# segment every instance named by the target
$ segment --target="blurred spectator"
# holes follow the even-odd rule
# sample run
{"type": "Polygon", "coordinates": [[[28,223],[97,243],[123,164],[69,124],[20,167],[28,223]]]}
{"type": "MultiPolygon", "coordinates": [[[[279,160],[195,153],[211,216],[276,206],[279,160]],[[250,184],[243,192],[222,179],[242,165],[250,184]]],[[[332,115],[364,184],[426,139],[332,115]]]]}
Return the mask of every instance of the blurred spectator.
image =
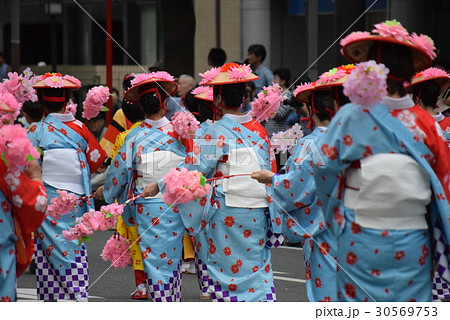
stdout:
{"type": "Polygon", "coordinates": [[[266,50],[264,46],[260,44],[254,44],[248,47],[248,61],[253,71],[260,78],[254,81],[256,89],[256,94],[260,92],[264,86],[270,86],[273,81],[273,74],[268,68],[263,65],[263,63],[266,57],[266,50]]]}
{"type": "Polygon", "coordinates": [[[219,67],[223,65],[226,61],[227,55],[226,57],[226,53],[223,49],[219,48],[212,48],[209,53],[208,56],[208,65],[212,67],[219,67]]]}
{"type": "Polygon", "coordinates": [[[255,96],[255,86],[254,82],[251,81],[246,83],[246,92],[243,104],[242,105],[241,112],[243,113],[247,112],[251,110],[251,102],[254,100],[255,96]]]}
{"type": "Polygon", "coordinates": [[[3,52],[0,52],[0,83],[3,79],[7,78],[8,69],[8,65],[6,62],[6,60],[3,52]]]}
{"type": "Polygon", "coordinates": [[[170,97],[166,100],[167,102],[167,108],[166,117],[170,120],[175,113],[179,111],[184,113],[184,109],[182,106],[182,100],[187,93],[194,88],[197,84],[195,80],[192,76],[186,74],[182,74],[178,79],[178,86],[177,97],[170,97]]]}

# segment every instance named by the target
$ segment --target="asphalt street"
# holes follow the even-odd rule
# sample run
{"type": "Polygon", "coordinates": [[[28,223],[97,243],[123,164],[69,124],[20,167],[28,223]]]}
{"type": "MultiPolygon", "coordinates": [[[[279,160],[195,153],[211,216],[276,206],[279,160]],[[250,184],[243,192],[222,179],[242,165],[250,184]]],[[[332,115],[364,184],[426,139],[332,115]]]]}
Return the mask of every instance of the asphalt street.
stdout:
{"type": "MultiPolygon", "coordinates": [[[[124,268],[115,269],[110,266],[108,262],[103,261],[100,255],[104,245],[109,238],[113,233],[111,230],[106,232],[97,232],[91,237],[92,241],[87,243],[88,251],[88,259],[90,270],[90,286],[89,301],[96,302],[131,302],[136,300],[130,300],[130,293],[134,291],[134,277],[132,267],[128,266],[124,268]]],[[[307,298],[306,294],[303,252],[301,248],[293,247],[281,246],[272,250],[272,260],[277,298],[278,302],[306,302],[307,298]]],[[[27,271],[18,280],[18,301],[36,301],[36,284],[35,275],[27,271]]],[[[182,302],[209,302],[200,299],[200,292],[196,275],[183,273],[182,286],[182,302]]]]}

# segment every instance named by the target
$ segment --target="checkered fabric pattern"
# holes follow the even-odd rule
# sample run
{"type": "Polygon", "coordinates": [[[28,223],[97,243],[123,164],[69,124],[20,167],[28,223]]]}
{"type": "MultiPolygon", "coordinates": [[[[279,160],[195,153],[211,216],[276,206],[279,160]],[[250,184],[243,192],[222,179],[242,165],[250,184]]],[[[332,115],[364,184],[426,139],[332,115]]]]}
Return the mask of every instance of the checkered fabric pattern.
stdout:
{"type": "Polygon", "coordinates": [[[209,278],[206,264],[204,264],[202,260],[198,258],[197,251],[195,254],[195,263],[198,280],[200,289],[204,295],[205,293],[206,295],[208,288],[208,280],[209,278]]]}
{"type": "Polygon", "coordinates": [[[438,272],[435,272],[435,275],[433,280],[433,284],[432,295],[433,301],[440,301],[446,299],[450,299],[450,292],[448,283],[447,283],[440,277],[439,276],[438,272]]]}
{"type": "Polygon", "coordinates": [[[273,248],[275,248],[279,246],[284,242],[285,238],[282,234],[277,233],[273,233],[272,229],[269,229],[267,233],[267,236],[266,247],[273,248]]]}
{"type": "Polygon", "coordinates": [[[147,283],[149,291],[151,297],[154,302],[181,302],[182,277],[181,266],[181,262],[180,262],[176,271],[173,271],[173,277],[169,278],[169,283],[153,283],[153,280],[147,278],[147,283]]]}
{"type": "Polygon", "coordinates": [[[41,245],[37,244],[35,252],[37,287],[37,294],[38,300],[66,300],[87,301],[88,295],[89,273],[88,266],[87,253],[84,246],[80,246],[80,256],[76,257],[74,262],[70,263],[70,269],[63,269],[61,270],[55,269],[51,263],[50,264],[41,245]]]}
{"type": "MultiPolygon", "coordinates": [[[[208,281],[209,287],[208,289],[211,294],[211,300],[214,302],[245,302],[245,300],[241,301],[235,296],[231,296],[229,291],[224,290],[223,291],[221,286],[217,284],[213,284],[215,283],[210,279],[208,281]]],[[[275,287],[271,287],[271,293],[266,295],[267,302],[276,302],[276,298],[275,287]]]]}
{"type": "Polygon", "coordinates": [[[266,294],[267,302],[276,302],[276,298],[275,287],[271,287],[271,292],[270,294],[266,294]]]}
{"type": "Polygon", "coordinates": [[[238,300],[236,296],[230,296],[230,292],[228,291],[222,290],[222,286],[215,284],[214,283],[210,278],[208,281],[208,290],[211,294],[211,300],[214,302],[238,302],[238,300]]]}

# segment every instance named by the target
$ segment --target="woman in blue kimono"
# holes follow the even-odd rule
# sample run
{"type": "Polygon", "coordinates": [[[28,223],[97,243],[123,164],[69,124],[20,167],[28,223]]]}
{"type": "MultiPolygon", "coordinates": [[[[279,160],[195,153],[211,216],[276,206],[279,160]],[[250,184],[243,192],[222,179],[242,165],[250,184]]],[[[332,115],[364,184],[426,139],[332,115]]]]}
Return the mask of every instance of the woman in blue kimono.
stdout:
{"type": "MultiPolygon", "coordinates": [[[[218,118],[218,110],[213,104],[213,96],[212,87],[206,86],[199,86],[186,95],[184,100],[184,104],[187,108],[196,118],[200,123],[200,127],[196,132],[196,137],[195,141],[201,137],[207,128],[215,123],[218,118]]],[[[201,292],[200,299],[207,300],[211,298],[208,292],[208,280],[209,280],[206,263],[208,251],[207,223],[201,224],[201,228],[196,232],[189,232],[194,238],[195,266],[201,292]]],[[[203,197],[195,202],[190,204],[188,209],[191,213],[196,210],[198,216],[202,216],[204,209],[204,205],[207,201],[207,197],[203,197]]],[[[192,225],[198,225],[198,221],[192,222],[188,215],[181,214],[185,221],[185,225],[192,228],[192,225]]],[[[182,212],[186,206],[182,203],[179,207],[182,212]]]]}
{"type": "MultiPolygon", "coordinates": [[[[56,190],[64,190],[75,194],[80,197],[92,194],[90,174],[98,170],[102,165],[107,156],[93,135],[83,123],[75,119],[71,113],[66,113],[65,107],[69,98],[70,90],[80,88],[81,84],[74,77],[57,74],[46,74],[38,78],[37,83],[33,86],[37,91],[38,98],[45,115],[45,119],[32,126],[28,132],[28,137],[34,146],[39,147],[44,153],[41,161],[42,169],[42,179],[48,195],[49,204],[52,197],[60,197],[56,190]]],[[[62,236],[62,231],[67,230],[75,224],[75,220],[93,207],[93,202],[88,200],[83,202],[69,213],[56,220],[48,215],[36,233],[35,244],[35,255],[38,299],[46,301],[65,300],[87,301],[88,295],[89,274],[86,248],[84,244],[79,245],[77,240],[69,241],[62,236]]]]}
{"type": "Polygon", "coordinates": [[[415,105],[404,89],[403,83],[410,80],[415,71],[423,70],[430,65],[434,55],[431,45],[424,49],[425,35],[418,44],[415,34],[410,35],[396,20],[375,25],[374,35],[367,33],[354,33],[341,41],[344,55],[355,62],[374,60],[385,65],[390,70],[387,81],[387,95],[382,102],[371,107],[349,104],[340,109],[328,126],[328,132],[319,146],[324,165],[314,167],[314,177],[325,217],[338,241],[337,257],[339,264],[337,276],[338,299],[342,301],[430,301],[432,286],[432,260],[433,250],[439,259],[438,264],[440,275],[448,278],[448,259],[438,242],[446,246],[450,235],[449,218],[449,175],[450,151],[440,137],[433,118],[421,108],[415,105]],[[432,232],[435,243],[432,248],[432,232]]]}
{"type": "MultiPolygon", "coordinates": [[[[177,88],[172,76],[165,72],[157,72],[149,74],[136,76],[132,82],[132,86],[125,94],[125,99],[133,103],[139,103],[145,114],[145,120],[139,126],[128,133],[122,146],[118,152],[107,173],[105,184],[101,190],[107,203],[124,203],[127,199],[140,195],[145,185],[160,178],[183,161],[191,146],[190,140],[181,139],[176,133],[171,122],[165,117],[166,111],[166,98],[174,94],[177,88]]],[[[144,268],[147,279],[148,291],[153,301],[158,302],[173,302],[181,300],[181,279],[182,240],[185,230],[177,206],[168,207],[161,199],[161,194],[157,194],[149,198],[141,197],[126,207],[122,216],[125,223],[129,225],[137,225],[144,268]]],[[[100,192],[96,192],[96,197],[101,197],[100,192]]]]}
{"type": "MultiPolygon", "coordinates": [[[[220,71],[203,84],[213,86],[214,103],[223,114],[222,118],[213,125],[207,128],[201,138],[196,141],[192,154],[187,157],[184,167],[202,172],[208,178],[216,178],[212,186],[212,192],[208,200],[201,204],[206,208],[202,218],[197,220],[197,224],[192,223],[191,231],[196,232],[202,225],[207,224],[208,250],[206,261],[209,278],[208,290],[213,301],[276,301],[271,262],[270,248],[266,246],[268,230],[272,227],[274,233],[281,233],[281,219],[277,217],[268,217],[267,212],[268,204],[266,186],[258,183],[250,178],[251,172],[262,169],[271,169],[276,172],[273,159],[269,156],[269,141],[265,128],[248,114],[238,112],[245,96],[245,82],[258,78],[250,72],[236,77],[231,70],[242,69],[246,67],[235,64],[226,64],[220,68],[220,71]],[[233,176],[228,179],[219,177],[233,176]],[[234,176],[242,174],[246,176],[234,176]]],[[[149,184],[143,193],[152,195],[160,189],[164,192],[164,184],[161,180],[159,184],[149,184]]],[[[190,215],[189,203],[180,210],[185,215],[190,215]]]]}

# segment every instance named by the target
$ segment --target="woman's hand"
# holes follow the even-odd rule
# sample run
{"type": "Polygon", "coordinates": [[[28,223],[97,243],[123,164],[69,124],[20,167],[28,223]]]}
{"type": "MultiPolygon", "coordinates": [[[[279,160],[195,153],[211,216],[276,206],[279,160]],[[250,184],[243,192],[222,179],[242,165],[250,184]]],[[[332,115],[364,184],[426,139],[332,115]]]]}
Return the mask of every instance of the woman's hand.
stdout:
{"type": "Polygon", "coordinates": [[[142,197],[151,197],[156,196],[160,191],[157,182],[153,182],[151,183],[145,187],[142,193],[142,197]]]}
{"type": "Polygon", "coordinates": [[[29,162],[28,162],[24,168],[24,172],[30,179],[35,180],[42,182],[42,177],[41,168],[37,160],[35,159],[29,162]]]}
{"type": "Polygon", "coordinates": [[[274,175],[274,173],[268,170],[261,170],[252,173],[251,178],[255,179],[259,182],[261,183],[268,184],[272,183],[272,178],[274,175]]]}
{"type": "Polygon", "coordinates": [[[103,200],[104,198],[103,192],[104,186],[99,187],[97,190],[96,190],[94,194],[94,198],[98,200],[103,200]]]}

